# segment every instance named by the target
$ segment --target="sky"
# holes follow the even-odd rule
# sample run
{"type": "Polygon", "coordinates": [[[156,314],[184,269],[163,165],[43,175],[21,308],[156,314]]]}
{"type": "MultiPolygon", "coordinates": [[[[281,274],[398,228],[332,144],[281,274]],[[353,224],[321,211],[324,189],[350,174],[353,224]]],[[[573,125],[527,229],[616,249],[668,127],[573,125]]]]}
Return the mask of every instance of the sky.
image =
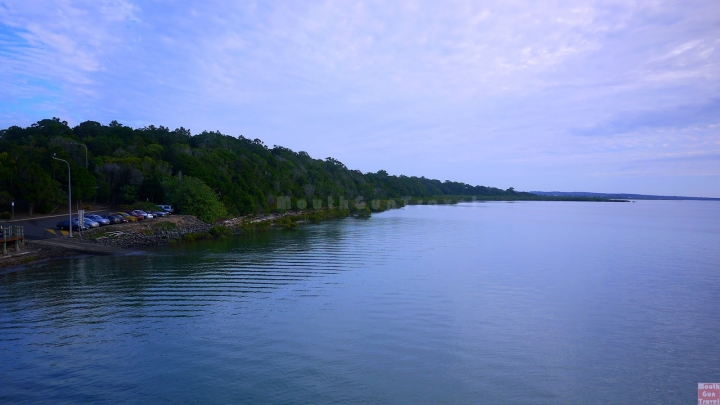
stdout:
{"type": "Polygon", "coordinates": [[[281,145],[320,158],[333,157],[360,171],[421,176],[517,190],[616,192],[720,197],[720,2],[716,1],[466,1],[462,0],[376,1],[262,1],[0,0],[0,129],[16,125],[25,127],[44,118],[59,117],[73,126],[88,120],[109,124],[113,119],[131,127],[158,126],[189,128],[195,135],[205,130],[263,140],[268,146],[281,145]]]}

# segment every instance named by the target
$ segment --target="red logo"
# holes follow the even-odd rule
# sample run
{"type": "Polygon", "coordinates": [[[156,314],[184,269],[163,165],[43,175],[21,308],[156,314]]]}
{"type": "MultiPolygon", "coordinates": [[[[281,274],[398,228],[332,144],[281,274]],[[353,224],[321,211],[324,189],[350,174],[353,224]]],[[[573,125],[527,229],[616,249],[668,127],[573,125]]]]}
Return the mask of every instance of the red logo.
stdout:
{"type": "Polygon", "coordinates": [[[720,383],[698,383],[698,405],[720,405],[720,383]]]}

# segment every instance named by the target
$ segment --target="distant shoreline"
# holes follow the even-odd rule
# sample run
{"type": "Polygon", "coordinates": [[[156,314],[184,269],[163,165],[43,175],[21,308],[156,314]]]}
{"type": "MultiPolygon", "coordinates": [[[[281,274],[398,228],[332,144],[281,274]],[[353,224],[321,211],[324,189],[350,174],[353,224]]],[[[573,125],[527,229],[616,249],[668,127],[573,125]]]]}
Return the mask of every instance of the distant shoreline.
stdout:
{"type": "Polygon", "coordinates": [[[720,201],[720,198],[708,197],[671,196],[657,195],[632,194],[624,193],[606,193],[584,192],[566,192],[552,191],[548,192],[538,191],[531,191],[528,193],[546,197],[576,197],[599,198],[615,199],[634,200],[685,200],[708,201],[720,201]]]}

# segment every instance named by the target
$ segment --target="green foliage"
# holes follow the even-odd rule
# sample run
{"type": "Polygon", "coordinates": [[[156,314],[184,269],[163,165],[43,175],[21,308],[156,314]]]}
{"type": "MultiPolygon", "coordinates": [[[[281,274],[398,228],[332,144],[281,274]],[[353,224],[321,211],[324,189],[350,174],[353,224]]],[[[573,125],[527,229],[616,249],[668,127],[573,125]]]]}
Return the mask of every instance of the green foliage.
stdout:
{"type": "Polygon", "coordinates": [[[6,191],[0,190],[0,206],[5,206],[10,207],[11,202],[15,200],[13,196],[9,193],[6,191]]]}
{"type": "Polygon", "coordinates": [[[246,233],[252,233],[263,232],[267,231],[272,223],[272,221],[268,220],[253,222],[246,222],[239,226],[238,228],[242,231],[246,233]]]}
{"type": "Polygon", "coordinates": [[[218,200],[217,194],[201,180],[197,178],[189,176],[185,176],[181,178],[174,178],[169,181],[169,198],[177,212],[184,214],[195,215],[201,220],[207,223],[211,223],[227,215],[227,211],[223,203],[218,200]]]}
{"type": "Polygon", "coordinates": [[[217,225],[212,227],[209,231],[209,232],[213,237],[218,238],[222,237],[223,236],[231,236],[233,235],[233,231],[229,228],[227,226],[221,225],[217,225]]]}
{"type": "Polygon", "coordinates": [[[126,184],[121,187],[121,194],[120,194],[122,202],[129,204],[137,201],[138,195],[138,191],[137,186],[126,184]]]}
{"type": "Polygon", "coordinates": [[[44,201],[40,203],[37,206],[36,210],[42,214],[46,214],[52,212],[56,206],[57,205],[52,202],[48,201],[44,201]]]}
{"type": "Polygon", "coordinates": [[[457,204],[461,200],[465,200],[457,197],[447,196],[431,196],[427,198],[411,198],[407,200],[407,205],[448,205],[457,204]]]}
{"type": "Polygon", "coordinates": [[[73,198],[85,201],[92,199],[95,193],[96,179],[84,166],[74,166],[72,172],[72,186],[73,198]]]}
{"type": "Polygon", "coordinates": [[[370,201],[369,206],[371,212],[381,212],[385,211],[389,209],[400,208],[406,205],[404,200],[400,198],[393,199],[378,199],[370,201]]]}
{"type": "Polygon", "coordinates": [[[295,218],[291,216],[285,216],[280,218],[279,218],[274,221],[275,224],[280,226],[285,229],[293,229],[297,228],[299,224],[295,218]]]}
{"type": "Polygon", "coordinates": [[[9,212],[5,211],[0,213],[0,219],[7,220],[13,219],[12,218],[12,214],[9,212]]]}
{"type": "Polygon", "coordinates": [[[14,126],[0,131],[0,195],[13,196],[26,207],[52,201],[51,195],[68,186],[67,170],[62,162],[51,161],[52,152],[71,163],[73,197],[85,201],[95,200],[116,205],[148,200],[157,203],[174,203],[179,212],[202,212],[204,219],[210,221],[226,215],[242,215],[291,209],[312,210],[353,210],[354,215],[365,215],[364,207],[354,207],[355,200],[361,196],[372,212],[382,211],[392,206],[401,207],[409,196],[426,201],[432,199],[440,201],[449,196],[516,199],[535,198],[531,194],[496,188],[416,177],[390,175],[384,170],[365,174],[348,168],[336,158],[315,159],[305,152],[296,152],[280,146],[268,147],[261,140],[230,136],[217,132],[203,132],[194,136],[185,128],[172,129],[152,125],[142,128],[131,128],[114,121],[107,125],[88,120],[73,128],[57,117],[40,121],[26,128],[14,126]],[[23,186],[26,169],[33,164],[38,165],[56,184],[42,180],[48,191],[40,196],[23,186]],[[208,208],[201,208],[195,197],[186,199],[177,193],[178,186],[201,190],[197,194],[223,205],[211,203],[208,208]],[[186,186],[177,185],[179,173],[200,181],[186,186]],[[89,168],[85,169],[85,152],[78,142],[88,146],[89,168]],[[280,196],[288,198],[289,207],[277,206],[280,196]],[[182,205],[175,203],[173,199],[183,201],[182,205]],[[372,201],[385,201],[372,206],[372,201]],[[344,207],[340,199],[350,203],[344,207]],[[330,196],[333,206],[327,204],[330,196]],[[212,199],[207,189],[215,195],[212,199]]]}
{"type": "Polygon", "coordinates": [[[369,207],[365,206],[364,208],[358,210],[357,215],[357,216],[365,218],[369,218],[371,215],[371,211],[369,207]]]}
{"type": "Polygon", "coordinates": [[[36,205],[41,204],[44,208],[58,201],[60,192],[59,183],[51,178],[37,163],[31,163],[22,173],[19,186],[20,192],[24,197],[28,203],[29,213],[31,216],[36,205]]]}

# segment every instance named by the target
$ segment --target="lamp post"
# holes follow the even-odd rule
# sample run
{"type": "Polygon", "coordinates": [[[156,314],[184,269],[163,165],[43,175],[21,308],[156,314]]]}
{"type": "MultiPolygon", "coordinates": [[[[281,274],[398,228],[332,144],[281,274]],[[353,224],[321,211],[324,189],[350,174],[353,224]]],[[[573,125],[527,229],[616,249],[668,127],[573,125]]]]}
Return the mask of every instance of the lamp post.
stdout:
{"type": "Polygon", "coordinates": [[[85,147],[86,153],[86,157],[85,161],[86,165],[86,170],[88,167],[88,150],[86,145],[84,144],[72,142],[69,144],[74,145],[79,145],[85,147]]]}
{"type": "Polygon", "coordinates": [[[14,220],[14,201],[11,202],[12,214],[12,220],[14,220]]]}
{"type": "Polygon", "coordinates": [[[72,231],[72,217],[71,194],[71,175],[69,163],[65,160],[58,158],[57,158],[55,153],[54,152],[52,158],[56,160],[59,160],[65,162],[68,167],[68,198],[69,220],[69,236],[71,237],[73,236],[72,231]]]}

